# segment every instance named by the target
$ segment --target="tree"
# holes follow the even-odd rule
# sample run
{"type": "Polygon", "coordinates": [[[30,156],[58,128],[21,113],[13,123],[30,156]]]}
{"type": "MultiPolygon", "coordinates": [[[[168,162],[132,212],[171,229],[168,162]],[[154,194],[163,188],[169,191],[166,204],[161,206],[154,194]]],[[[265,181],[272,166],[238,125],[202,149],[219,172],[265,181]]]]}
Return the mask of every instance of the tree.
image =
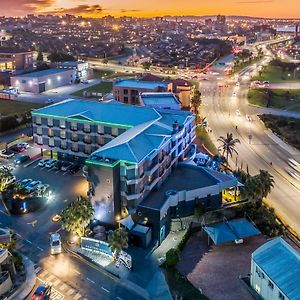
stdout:
{"type": "Polygon", "coordinates": [[[224,155],[226,152],[226,160],[228,164],[228,162],[229,154],[231,158],[233,154],[234,151],[238,156],[238,153],[235,148],[236,144],[241,142],[240,141],[239,139],[234,139],[232,133],[227,133],[227,135],[226,137],[220,136],[218,139],[219,142],[221,142],[221,144],[218,148],[219,151],[222,151],[222,155],[224,155]]]}
{"type": "Polygon", "coordinates": [[[180,251],[176,248],[171,248],[170,250],[166,252],[166,263],[167,267],[173,267],[179,262],[180,258],[180,251]]]}
{"type": "Polygon", "coordinates": [[[117,258],[122,249],[124,249],[128,248],[128,237],[127,233],[124,229],[120,228],[111,232],[108,237],[108,243],[114,253],[115,258],[117,258]]]}
{"type": "Polygon", "coordinates": [[[259,180],[261,185],[262,192],[262,196],[263,198],[267,197],[267,196],[271,191],[271,190],[274,186],[274,180],[272,175],[266,170],[260,170],[259,176],[259,180]]]}
{"type": "Polygon", "coordinates": [[[142,63],[142,65],[144,69],[145,70],[149,70],[151,66],[151,62],[150,61],[146,61],[142,63]]]}
{"type": "Polygon", "coordinates": [[[69,61],[74,61],[76,60],[74,56],[69,54],[58,52],[54,52],[49,54],[48,59],[49,60],[52,62],[56,62],[69,61]]]}
{"type": "Polygon", "coordinates": [[[198,115],[198,109],[201,104],[201,92],[197,89],[194,93],[194,94],[191,100],[191,103],[195,114],[198,115]]]}
{"type": "Polygon", "coordinates": [[[10,169],[8,167],[4,166],[3,165],[0,169],[0,192],[4,192],[8,187],[11,183],[11,180],[13,176],[10,169]]]}
{"type": "Polygon", "coordinates": [[[28,191],[26,189],[23,185],[19,183],[15,183],[13,187],[13,197],[15,198],[22,199],[26,198],[27,194],[28,196],[28,191]]]}
{"type": "Polygon", "coordinates": [[[102,60],[103,65],[104,64],[108,64],[108,60],[109,59],[105,58],[103,59],[102,60]]]}
{"type": "Polygon", "coordinates": [[[43,62],[43,53],[40,49],[38,52],[37,58],[37,62],[43,62]]]}
{"type": "Polygon", "coordinates": [[[94,213],[94,209],[89,199],[79,196],[75,201],[71,203],[63,210],[62,210],[60,214],[61,218],[61,224],[62,228],[80,238],[85,235],[86,229],[90,222],[93,218],[94,213]]]}

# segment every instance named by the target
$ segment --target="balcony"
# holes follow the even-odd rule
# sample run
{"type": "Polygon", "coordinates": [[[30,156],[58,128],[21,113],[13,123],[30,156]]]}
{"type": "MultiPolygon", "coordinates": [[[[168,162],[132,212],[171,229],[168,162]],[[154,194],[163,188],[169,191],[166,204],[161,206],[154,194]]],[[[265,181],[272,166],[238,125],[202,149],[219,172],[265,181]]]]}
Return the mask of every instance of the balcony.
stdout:
{"type": "Polygon", "coordinates": [[[83,132],[87,133],[91,133],[91,129],[89,128],[83,128],[83,132]]]}
{"type": "Polygon", "coordinates": [[[78,131],[78,128],[73,126],[71,126],[70,129],[72,131],[78,131]]]}
{"type": "Polygon", "coordinates": [[[84,143],[89,144],[93,143],[91,142],[93,141],[89,138],[85,138],[83,139],[84,143]]]}
{"type": "Polygon", "coordinates": [[[144,173],[148,176],[149,176],[155,172],[159,167],[159,163],[153,163],[148,170],[144,173]]]}

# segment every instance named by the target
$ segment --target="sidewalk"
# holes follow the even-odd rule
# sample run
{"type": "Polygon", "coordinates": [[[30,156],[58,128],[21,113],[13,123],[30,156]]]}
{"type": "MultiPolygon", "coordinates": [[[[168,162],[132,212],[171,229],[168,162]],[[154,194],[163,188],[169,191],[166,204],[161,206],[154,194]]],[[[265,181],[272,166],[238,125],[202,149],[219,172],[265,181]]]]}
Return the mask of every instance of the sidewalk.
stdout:
{"type": "Polygon", "coordinates": [[[22,300],[26,298],[30,293],[34,287],[36,282],[36,276],[34,268],[34,264],[31,260],[24,256],[21,257],[23,257],[23,261],[24,267],[26,271],[26,280],[14,294],[8,297],[8,300],[22,300]]]}
{"type": "Polygon", "coordinates": [[[297,112],[285,110],[272,108],[261,107],[254,105],[250,105],[249,103],[250,106],[255,108],[257,114],[268,114],[282,116],[294,118],[300,119],[300,112],[297,112]]]}

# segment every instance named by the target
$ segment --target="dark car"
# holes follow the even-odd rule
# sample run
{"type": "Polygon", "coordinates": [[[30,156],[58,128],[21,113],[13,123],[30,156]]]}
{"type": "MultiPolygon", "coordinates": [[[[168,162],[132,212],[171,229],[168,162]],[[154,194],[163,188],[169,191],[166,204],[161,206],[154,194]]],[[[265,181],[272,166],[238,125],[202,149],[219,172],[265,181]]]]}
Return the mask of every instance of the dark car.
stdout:
{"type": "Polygon", "coordinates": [[[15,163],[16,164],[21,164],[29,160],[30,160],[30,156],[28,155],[21,155],[17,157],[16,156],[15,163]]]}
{"type": "Polygon", "coordinates": [[[32,296],[31,300],[44,300],[49,299],[51,292],[51,286],[49,285],[41,285],[37,287],[33,295],[32,296]]]}
{"type": "Polygon", "coordinates": [[[61,161],[56,161],[55,165],[54,163],[54,167],[56,170],[60,170],[63,164],[63,162],[61,161]]]}
{"type": "Polygon", "coordinates": [[[24,152],[26,149],[27,148],[21,147],[17,147],[19,146],[15,145],[11,147],[10,146],[10,150],[15,152],[20,153],[24,152]]]}
{"type": "Polygon", "coordinates": [[[68,171],[70,169],[71,165],[71,163],[65,162],[64,162],[61,167],[61,170],[64,172],[68,171]]]}
{"type": "Polygon", "coordinates": [[[74,174],[78,172],[81,168],[81,165],[77,164],[74,164],[70,167],[69,172],[70,174],[74,174]]]}

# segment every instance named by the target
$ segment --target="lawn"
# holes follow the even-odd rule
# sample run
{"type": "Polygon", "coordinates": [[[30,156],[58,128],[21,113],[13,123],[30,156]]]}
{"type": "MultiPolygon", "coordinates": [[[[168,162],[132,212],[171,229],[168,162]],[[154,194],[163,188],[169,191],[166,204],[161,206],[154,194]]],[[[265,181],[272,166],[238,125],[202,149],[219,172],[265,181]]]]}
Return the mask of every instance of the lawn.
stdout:
{"type": "Polygon", "coordinates": [[[42,107],[43,105],[35,103],[26,102],[13,100],[6,100],[0,99],[0,111],[1,115],[14,115],[23,113],[33,110],[31,109],[36,109],[42,107]]]}
{"type": "Polygon", "coordinates": [[[300,90],[298,89],[287,90],[283,89],[250,89],[248,93],[248,100],[250,104],[259,106],[264,107],[268,107],[288,110],[291,111],[300,111],[300,90]]]}
{"type": "Polygon", "coordinates": [[[279,82],[299,82],[299,72],[295,79],[293,77],[293,72],[288,71],[279,66],[275,66],[269,65],[265,67],[260,76],[259,75],[254,77],[253,80],[266,81],[268,81],[272,83],[279,82]]]}
{"type": "Polygon", "coordinates": [[[300,119],[290,118],[281,116],[277,116],[273,115],[264,114],[260,116],[261,120],[265,123],[266,127],[270,128],[270,129],[285,141],[289,144],[300,150],[300,119]]]}
{"type": "Polygon", "coordinates": [[[216,147],[212,141],[211,141],[210,137],[207,132],[205,128],[201,128],[199,125],[196,129],[196,135],[199,139],[204,145],[207,150],[212,154],[214,155],[218,155],[219,153],[216,147]]]}
{"type": "Polygon", "coordinates": [[[121,72],[116,72],[109,70],[94,70],[94,78],[112,79],[114,78],[121,77],[133,77],[141,75],[141,73],[137,73],[121,72]]]}
{"type": "Polygon", "coordinates": [[[83,89],[75,92],[72,95],[80,97],[82,97],[84,91],[91,92],[91,93],[94,92],[105,94],[110,93],[112,90],[113,83],[108,81],[104,81],[100,83],[83,89]]]}

